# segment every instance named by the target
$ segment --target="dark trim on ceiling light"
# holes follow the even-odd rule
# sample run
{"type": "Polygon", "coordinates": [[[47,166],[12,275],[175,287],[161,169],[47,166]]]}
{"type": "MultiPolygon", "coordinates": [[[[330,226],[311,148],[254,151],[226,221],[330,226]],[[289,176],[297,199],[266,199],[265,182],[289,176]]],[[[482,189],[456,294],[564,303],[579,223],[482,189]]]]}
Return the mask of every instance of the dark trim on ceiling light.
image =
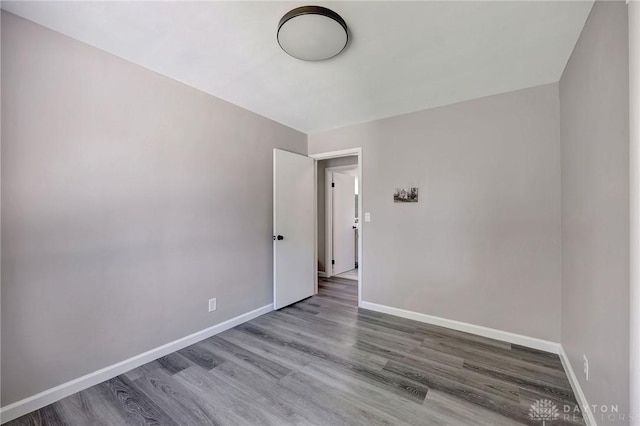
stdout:
{"type": "Polygon", "coordinates": [[[337,13],[330,9],[320,6],[300,6],[302,7],[295,8],[285,14],[280,20],[278,25],[277,40],[279,45],[283,51],[293,57],[290,53],[285,50],[280,43],[279,36],[280,30],[285,23],[291,19],[300,16],[310,14],[320,15],[332,19],[342,26],[345,32],[346,36],[345,44],[342,48],[335,56],[341,53],[347,46],[350,38],[347,25],[343,18],[337,13]]]}

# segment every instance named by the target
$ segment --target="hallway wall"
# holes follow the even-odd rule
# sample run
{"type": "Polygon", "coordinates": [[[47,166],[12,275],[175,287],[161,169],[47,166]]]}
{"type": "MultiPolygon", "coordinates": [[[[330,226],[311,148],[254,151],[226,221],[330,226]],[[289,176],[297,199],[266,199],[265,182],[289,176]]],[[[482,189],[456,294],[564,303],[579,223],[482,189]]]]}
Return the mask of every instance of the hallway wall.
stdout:
{"type": "Polygon", "coordinates": [[[325,172],[327,168],[333,167],[353,165],[357,165],[358,161],[357,156],[349,156],[332,159],[322,160],[317,162],[317,209],[318,227],[317,231],[318,253],[318,271],[326,272],[325,245],[325,228],[326,224],[325,199],[325,172]]]}

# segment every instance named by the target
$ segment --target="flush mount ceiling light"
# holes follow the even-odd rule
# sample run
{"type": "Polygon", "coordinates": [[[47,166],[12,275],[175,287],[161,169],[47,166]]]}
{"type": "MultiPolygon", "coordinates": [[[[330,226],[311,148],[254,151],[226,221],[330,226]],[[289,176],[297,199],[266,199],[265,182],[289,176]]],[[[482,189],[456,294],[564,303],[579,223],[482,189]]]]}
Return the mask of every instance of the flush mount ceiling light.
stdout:
{"type": "Polygon", "coordinates": [[[319,61],[328,59],[337,55],[346,47],[348,40],[347,24],[335,11],[319,6],[304,6],[293,9],[283,16],[278,25],[277,39],[280,46],[285,52],[295,58],[308,61],[319,61]]]}

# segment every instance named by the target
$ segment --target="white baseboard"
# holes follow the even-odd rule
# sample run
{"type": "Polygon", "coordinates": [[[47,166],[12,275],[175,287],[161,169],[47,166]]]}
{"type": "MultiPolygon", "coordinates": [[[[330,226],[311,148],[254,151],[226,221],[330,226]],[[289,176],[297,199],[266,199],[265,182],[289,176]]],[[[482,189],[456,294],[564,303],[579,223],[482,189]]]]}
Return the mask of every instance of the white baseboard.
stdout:
{"type": "Polygon", "coordinates": [[[587,426],[596,426],[597,424],[594,416],[587,401],[586,397],[583,392],[567,355],[562,346],[560,346],[559,354],[561,362],[568,377],[571,386],[579,405],[583,415],[583,418],[587,426]]]}
{"type": "Polygon", "coordinates": [[[326,272],[322,271],[318,271],[318,277],[324,278],[328,277],[327,276],[326,272]]]}
{"type": "Polygon", "coordinates": [[[424,314],[393,307],[362,301],[358,306],[362,308],[393,315],[421,322],[452,329],[506,342],[520,345],[556,354],[559,353],[560,344],[553,342],[481,326],[424,314]]]}
{"type": "MultiPolygon", "coordinates": [[[[192,334],[117,363],[11,404],[0,408],[0,423],[5,423],[80,391],[110,379],[142,365],[205,339],[269,312],[273,310],[273,305],[269,304],[192,334]]],[[[595,419],[566,354],[561,345],[557,343],[485,327],[415,312],[373,303],[362,301],[359,306],[364,309],[380,312],[443,327],[465,332],[558,354],[566,372],[575,395],[582,410],[587,426],[596,426],[595,419]]]]}
{"type": "Polygon", "coordinates": [[[88,374],[8,405],[0,409],[0,423],[4,423],[50,404],[75,393],[110,379],[149,362],[198,342],[269,312],[273,310],[273,305],[269,304],[192,334],[117,363],[88,374]]]}
{"type": "Polygon", "coordinates": [[[358,306],[362,308],[393,315],[413,320],[469,333],[524,346],[560,355],[559,356],[575,396],[582,411],[585,422],[587,426],[597,426],[596,420],[578,381],[567,355],[562,346],[558,343],[508,332],[462,322],[442,318],[420,313],[363,301],[358,306]]]}

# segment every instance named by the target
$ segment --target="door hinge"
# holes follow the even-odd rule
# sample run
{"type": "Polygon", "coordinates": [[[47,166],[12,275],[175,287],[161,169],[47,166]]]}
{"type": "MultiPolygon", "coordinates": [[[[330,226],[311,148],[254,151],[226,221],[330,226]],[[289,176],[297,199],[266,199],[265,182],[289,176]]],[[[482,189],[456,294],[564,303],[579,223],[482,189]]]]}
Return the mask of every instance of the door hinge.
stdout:
{"type": "Polygon", "coordinates": [[[335,263],[335,260],[332,260],[332,265],[336,264],[335,263]]]}
{"type": "Polygon", "coordinates": [[[335,187],[335,183],[333,181],[331,185],[332,188],[335,187]]]}

